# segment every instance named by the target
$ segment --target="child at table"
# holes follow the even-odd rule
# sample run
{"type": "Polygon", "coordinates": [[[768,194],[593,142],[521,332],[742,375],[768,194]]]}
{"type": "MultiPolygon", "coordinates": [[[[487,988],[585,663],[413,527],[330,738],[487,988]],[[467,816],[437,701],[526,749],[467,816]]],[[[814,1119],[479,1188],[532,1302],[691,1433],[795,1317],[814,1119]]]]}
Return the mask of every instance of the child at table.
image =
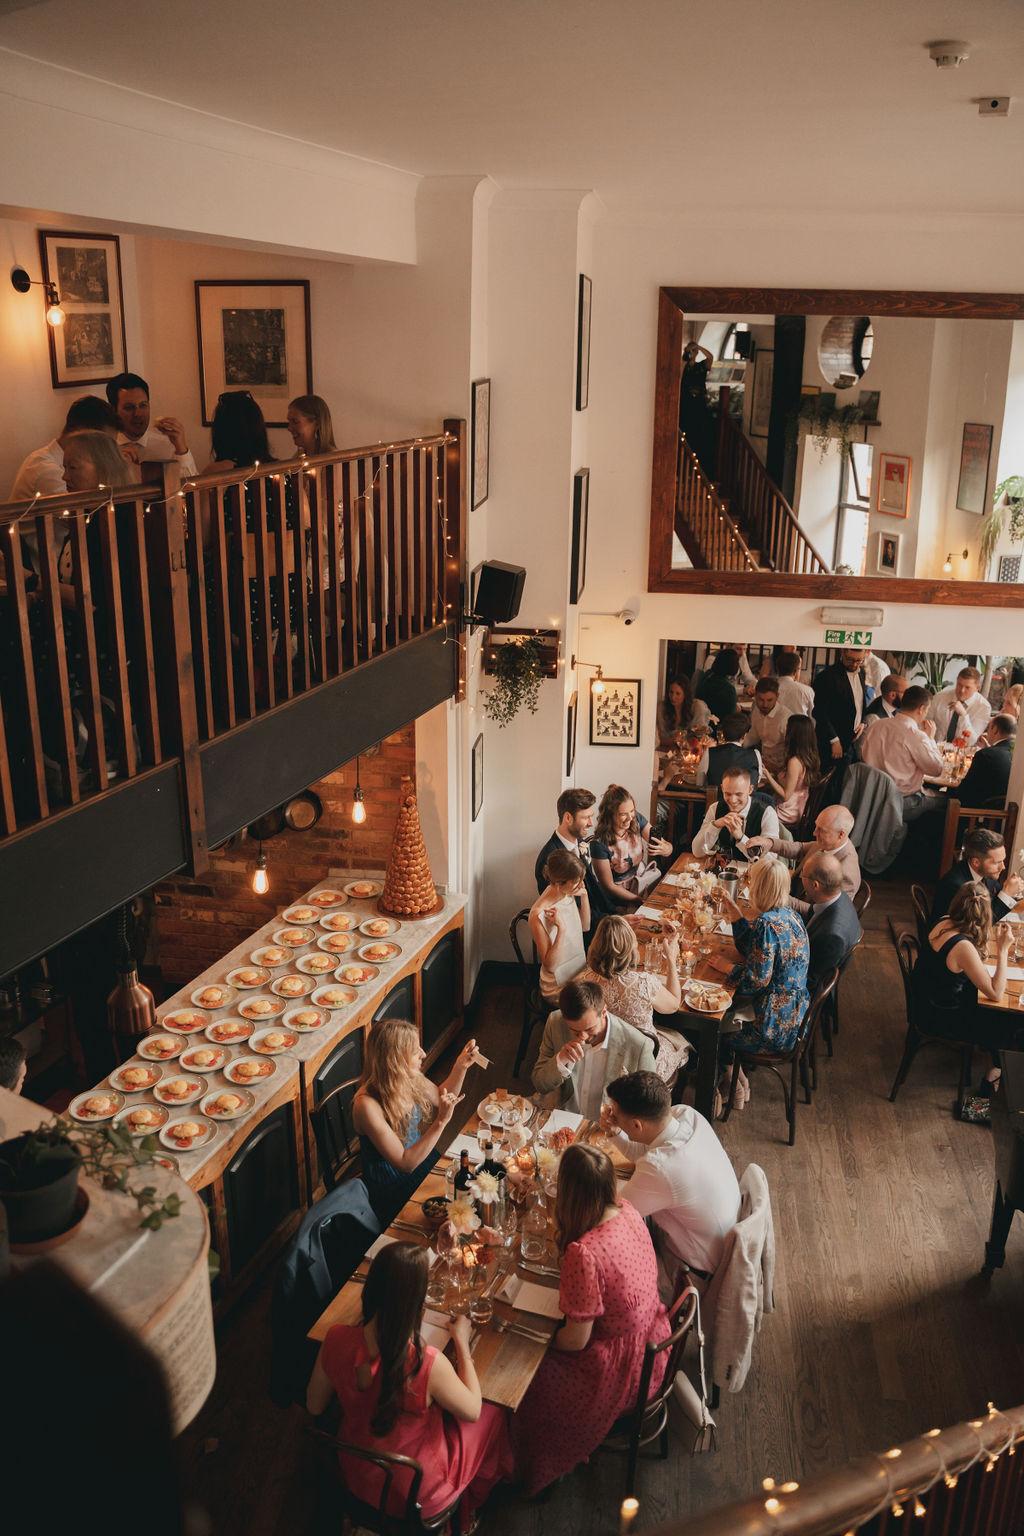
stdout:
{"type": "Polygon", "coordinates": [[[529,916],[529,926],[540,964],[540,994],[554,1004],[562,986],[580,973],[586,964],[584,933],[591,929],[590,905],[585,883],[585,870],[582,860],[566,848],[557,848],[549,854],[543,869],[546,886],[532,906],[529,916]]]}

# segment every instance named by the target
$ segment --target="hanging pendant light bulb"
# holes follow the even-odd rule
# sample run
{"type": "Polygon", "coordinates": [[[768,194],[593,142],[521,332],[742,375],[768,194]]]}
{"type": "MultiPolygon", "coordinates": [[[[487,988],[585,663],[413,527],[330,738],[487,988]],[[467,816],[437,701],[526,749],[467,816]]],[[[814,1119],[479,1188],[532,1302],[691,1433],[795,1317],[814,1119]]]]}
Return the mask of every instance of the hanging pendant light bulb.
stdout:
{"type": "Polygon", "coordinates": [[[361,788],[359,773],[359,755],[356,759],[356,783],[353,793],[353,802],[351,814],[353,823],[357,825],[365,824],[367,814],[363,792],[361,788]]]}
{"type": "Polygon", "coordinates": [[[62,326],[65,322],[66,317],[56,285],[51,282],[46,284],[46,297],[47,301],[46,320],[50,326],[56,328],[62,326]]]}
{"type": "Polygon", "coordinates": [[[270,884],[267,866],[267,859],[262,849],[262,842],[260,842],[258,855],[252,879],[252,889],[254,893],[261,896],[268,893],[270,884]]]}

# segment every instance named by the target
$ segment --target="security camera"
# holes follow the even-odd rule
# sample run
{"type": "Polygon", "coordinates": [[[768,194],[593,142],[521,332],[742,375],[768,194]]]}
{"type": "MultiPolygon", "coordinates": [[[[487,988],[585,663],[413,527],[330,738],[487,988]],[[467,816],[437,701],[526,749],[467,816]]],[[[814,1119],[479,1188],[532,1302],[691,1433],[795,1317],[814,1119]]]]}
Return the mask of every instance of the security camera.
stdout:
{"type": "Polygon", "coordinates": [[[635,623],[638,617],[637,609],[627,608],[619,611],[617,617],[624,625],[629,626],[635,623]]]}

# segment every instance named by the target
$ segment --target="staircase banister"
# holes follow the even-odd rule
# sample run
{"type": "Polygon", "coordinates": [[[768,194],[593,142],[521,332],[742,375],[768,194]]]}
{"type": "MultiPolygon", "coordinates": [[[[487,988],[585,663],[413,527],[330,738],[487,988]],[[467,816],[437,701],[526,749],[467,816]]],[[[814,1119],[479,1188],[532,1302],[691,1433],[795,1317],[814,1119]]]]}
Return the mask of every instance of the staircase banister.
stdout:
{"type": "MultiPolygon", "coordinates": [[[[711,499],[715,512],[722,520],[737,544],[745,562],[749,568],[756,571],[758,566],[750,546],[729,511],[726,503],[715,484],[707,477],[695,454],[686,441],[685,434],[680,434],[677,484],[680,488],[675,511],[675,528],[681,542],[685,544],[679,526],[680,517],[685,519],[686,510],[680,503],[684,481],[683,470],[689,465],[692,472],[703,484],[706,493],[711,499]]],[[[708,568],[714,568],[709,562],[708,568]]]]}
{"type": "Polygon", "coordinates": [[[801,526],[795,513],[784,494],[771,477],[747,438],[730,417],[723,418],[722,433],[724,439],[734,441],[742,453],[746,454],[756,467],[757,471],[771,489],[779,504],[785,520],[794,527],[800,539],[807,547],[820,566],[823,573],[831,573],[831,567],[801,526]]]}

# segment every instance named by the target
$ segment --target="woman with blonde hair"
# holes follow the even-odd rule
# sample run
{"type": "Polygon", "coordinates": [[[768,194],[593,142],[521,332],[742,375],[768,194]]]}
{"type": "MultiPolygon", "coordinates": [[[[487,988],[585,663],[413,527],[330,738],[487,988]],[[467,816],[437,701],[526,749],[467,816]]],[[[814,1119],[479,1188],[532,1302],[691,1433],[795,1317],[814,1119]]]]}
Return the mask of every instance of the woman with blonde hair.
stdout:
{"type": "MultiPolygon", "coordinates": [[[[557,1244],[562,1258],[558,1301],[565,1317],[513,1421],[526,1493],[533,1495],[589,1457],[621,1415],[635,1403],[647,1342],[666,1339],[672,1327],[658,1293],[656,1256],[646,1225],[634,1207],[619,1195],[614,1167],[606,1154],[591,1145],[573,1144],[563,1153],[559,1167],[555,1212],[557,1244]]],[[[659,1389],[667,1362],[663,1354],[652,1376],[651,1391],[659,1389]]]]}
{"type": "Polygon", "coordinates": [[[294,442],[299,457],[314,456],[336,450],[336,445],[330,409],[323,398],[313,393],[294,398],[289,404],[286,417],[288,430],[294,442]]]}
{"type": "Polygon", "coordinates": [[[678,970],[679,934],[675,927],[669,927],[662,942],[665,976],[641,969],[639,948],[635,932],[624,917],[611,915],[600,919],[587,953],[587,967],[580,979],[597,983],[601,988],[608,1011],[645,1034],[655,1044],[657,1076],[671,1084],[688,1057],[691,1048],[680,1032],[655,1025],[654,1014],[673,1015],[680,1010],[681,990],[678,970]]]}
{"type": "MultiPolygon", "coordinates": [[[[741,1022],[740,1030],[722,1036],[721,1055],[724,1063],[731,1064],[734,1056],[766,1051],[786,1052],[794,1047],[808,1007],[807,975],[809,960],[809,941],[803,920],[789,905],[790,871],[783,861],[763,858],[754,865],[749,876],[749,902],[753,916],[749,920],[727,896],[722,905],[732,926],[733,940],[743,959],[738,966],[723,965],[735,986],[733,1018],[741,1022]]],[[[750,1096],[749,1083],[741,1069],[734,1107],[743,1108],[750,1096]]],[[[722,1080],[723,1092],[729,1073],[722,1080]]]]}
{"type": "Polygon", "coordinates": [[[139,480],[138,466],[127,462],[114,438],[102,431],[78,431],[68,437],[64,449],[64,479],[70,493],[127,486],[139,480]]]}
{"type": "Polygon", "coordinates": [[[1020,716],[1022,695],[1024,695],[1024,683],[1013,683],[1006,689],[999,712],[1012,716],[1016,721],[1020,716]]]}
{"type": "Polygon", "coordinates": [[[547,883],[530,910],[529,926],[541,967],[539,981],[541,995],[555,1005],[562,986],[579,975],[587,962],[583,936],[591,926],[590,905],[585,883],[585,869],[581,858],[560,846],[549,853],[542,872],[547,883]]]}
{"type": "Polygon", "coordinates": [[[438,1086],[421,1072],[425,1055],[414,1023],[388,1017],[372,1025],[365,1035],[363,1071],[352,1104],[353,1121],[360,1140],[363,1177],[374,1211],[385,1225],[408,1199],[437,1158],[437,1143],[461,1098],[464,1079],[477,1054],[476,1040],[469,1040],[458,1055],[450,1075],[438,1086]]]}

